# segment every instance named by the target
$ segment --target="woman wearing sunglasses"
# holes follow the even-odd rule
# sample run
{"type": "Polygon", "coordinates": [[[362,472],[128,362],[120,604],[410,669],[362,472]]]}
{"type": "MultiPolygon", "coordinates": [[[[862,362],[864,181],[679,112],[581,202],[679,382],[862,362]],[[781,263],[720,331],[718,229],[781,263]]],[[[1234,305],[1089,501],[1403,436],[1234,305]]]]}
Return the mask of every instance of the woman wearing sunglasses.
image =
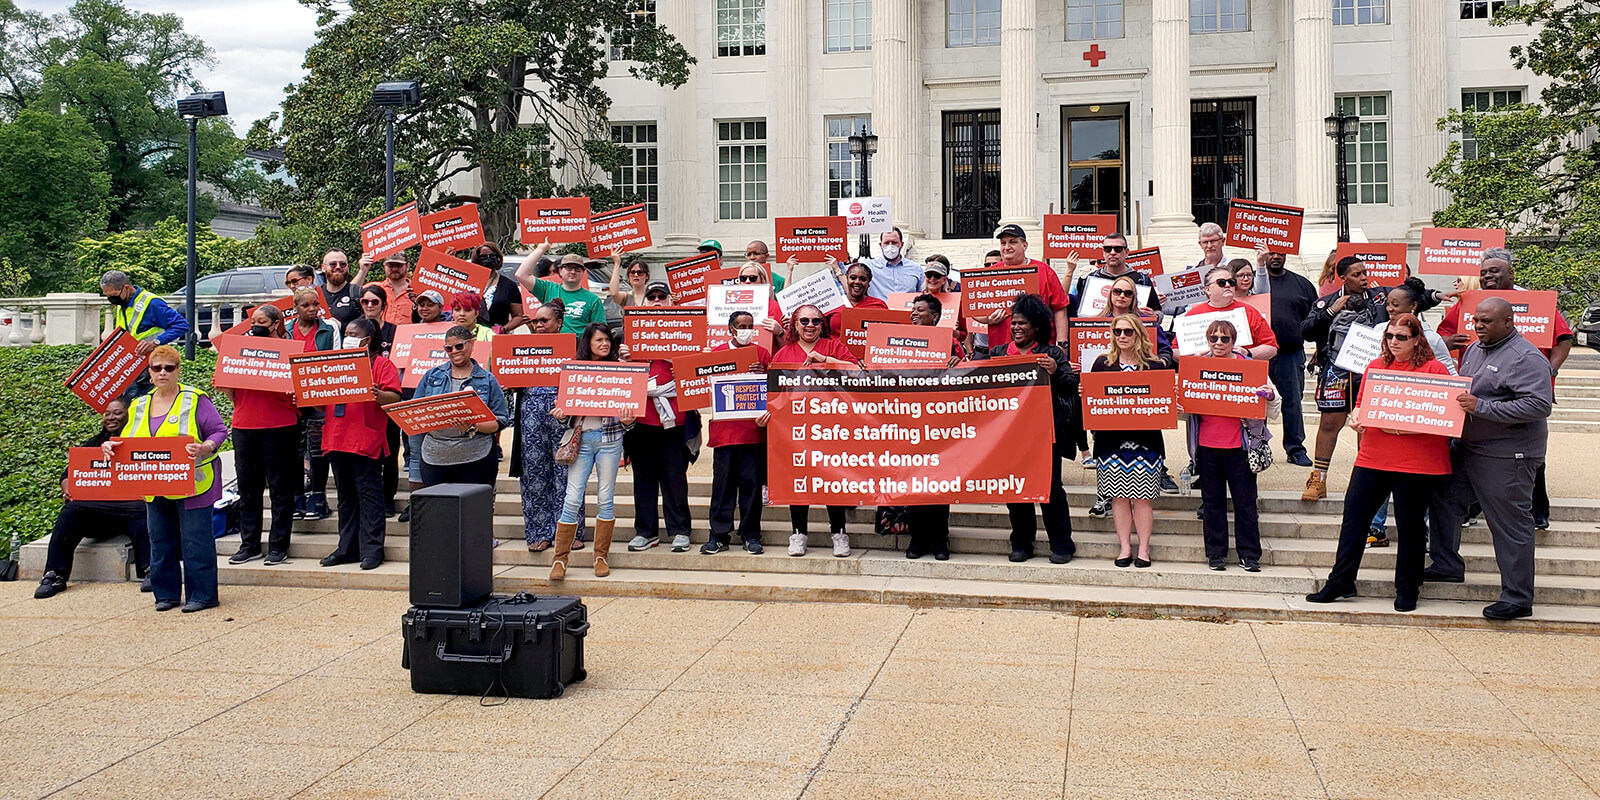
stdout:
{"type": "Polygon", "coordinates": [[[613,264],[610,277],[609,290],[610,297],[620,308],[643,304],[647,286],[650,282],[650,270],[648,264],[641,259],[632,260],[622,269],[620,254],[613,254],[612,259],[613,264]],[[626,288],[620,284],[620,278],[625,273],[627,280],[626,288]]]}
{"type": "Polygon", "coordinates": [[[749,260],[739,267],[738,280],[740,284],[760,285],[764,284],[770,287],[768,298],[768,311],[766,317],[759,323],[758,327],[773,336],[774,347],[781,346],[786,337],[793,332],[785,332],[781,307],[776,298],[777,287],[772,284],[773,277],[762,263],[749,260]]]}
{"type": "MultiPolygon", "coordinates": [[[[807,304],[796,308],[792,317],[792,327],[795,333],[795,341],[778,349],[772,356],[771,364],[786,367],[802,366],[826,368],[853,368],[860,364],[842,340],[830,335],[829,319],[814,305],[807,304]]],[[[790,556],[804,556],[807,550],[809,506],[790,506],[791,530],[788,552],[790,556]]],[[[845,529],[847,506],[828,506],[827,510],[834,556],[843,558],[851,554],[849,540],[845,529]]]]}
{"type": "MultiPolygon", "coordinates": [[[[569,556],[581,518],[588,479],[592,473],[596,478],[598,508],[594,535],[594,573],[597,578],[610,575],[608,553],[615,527],[614,500],[616,479],[622,456],[624,435],[636,423],[633,410],[625,410],[618,416],[583,416],[570,418],[581,445],[575,461],[568,467],[564,501],[557,528],[550,580],[559,580],[565,577],[569,556]]],[[[619,350],[606,323],[595,322],[586,328],[577,343],[576,361],[619,361],[619,350]]],[[[569,417],[559,409],[552,409],[551,416],[564,423],[569,417]]]]}
{"type": "MultiPolygon", "coordinates": [[[[1155,353],[1158,358],[1169,363],[1175,363],[1170,338],[1165,330],[1157,326],[1160,321],[1159,312],[1137,305],[1139,283],[1135,277],[1138,273],[1128,273],[1117,277],[1109,288],[1106,305],[1099,316],[1103,318],[1112,318],[1128,314],[1135,314],[1147,325],[1146,334],[1153,327],[1155,331],[1155,353]]],[[[1112,507],[1111,497],[1098,496],[1089,510],[1091,516],[1103,517],[1111,513],[1112,507]]],[[[1089,445],[1086,434],[1080,427],[1076,433],[1080,449],[1089,450],[1089,445]]],[[[1097,466],[1092,457],[1085,457],[1084,468],[1093,468],[1097,466]]],[[[1082,419],[1080,406],[1076,419],[1082,419]]]]}
{"type": "MultiPolygon", "coordinates": [[[[422,376],[413,397],[418,399],[466,390],[476,391],[496,420],[477,423],[461,423],[454,427],[412,437],[413,453],[419,454],[421,483],[425,487],[445,483],[474,483],[493,487],[501,452],[498,441],[498,433],[510,424],[508,405],[503,391],[495,377],[473,360],[473,348],[476,340],[474,330],[458,324],[446,331],[443,347],[448,360],[434,367],[422,376]]],[[[475,299],[482,300],[475,294],[467,294],[475,299]]]]}
{"type": "MultiPolygon", "coordinates": [[[[302,496],[296,500],[295,518],[324,519],[330,515],[326,496],[329,468],[321,443],[325,414],[323,407],[299,409],[301,455],[307,467],[302,496]]],[[[333,322],[320,318],[321,296],[317,289],[296,289],[293,295],[295,316],[287,331],[290,339],[303,342],[306,352],[331,350],[336,348],[340,336],[333,322]]]]}
{"type": "MultiPolygon", "coordinates": [[[[1133,565],[1142,568],[1151,567],[1150,539],[1153,527],[1153,509],[1150,501],[1162,492],[1160,478],[1164,465],[1164,442],[1161,430],[1121,430],[1095,432],[1093,454],[1096,460],[1098,494],[1113,499],[1113,518],[1119,544],[1119,554],[1115,562],[1118,567],[1133,565]],[[1133,555],[1131,539],[1134,529],[1139,535],[1138,554],[1133,555]]],[[[1143,323],[1138,316],[1129,314],[1113,318],[1111,351],[1097,358],[1091,368],[1092,372],[1159,370],[1174,369],[1173,363],[1157,355],[1143,323]]]]}
{"type": "MultiPolygon", "coordinates": [[[[278,564],[287,559],[296,500],[303,480],[299,449],[300,439],[298,410],[293,392],[217,388],[217,392],[230,396],[233,402],[231,425],[235,448],[234,465],[240,498],[241,546],[229,559],[230,564],[242,564],[264,556],[267,564],[278,564]],[[272,513],[266,551],[262,550],[263,489],[269,494],[272,513]]],[[[269,304],[262,304],[251,311],[251,326],[246,336],[285,339],[284,317],[279,309],[269,304]]]]}
{"type": "Polygon", "coordinates": [[[380,345],[380,356],[389,357],[397,330],[397,325],[384,321],[388,305],[388,293],[380,284],[370,284],[364,288],[360,300],[362,316],[373,322],[377,328],[380,345]]]}
{"type": "Polygon", "coordinates": [[[1352,325],[1370,326],[1387,321],[1386,293],[1382,288],[1369,286],[1364,263],[1354,256],[1347,256],[1336,262],[1335,271],[1341,284],[1339,288],[1320,297],[1301,326],[1304,339],[1316,345],[1315,363],[1316,377],[1315,400],[1320,416],[1313,457],[1313,466],[1302,495],[1302,501],[1313,501],[1326,497],[1327,473],[1341,432],[1347,421],[1360,389],[1360,375],[1336,366],[1337,356],[1352,325]]]}
{"type": "MultiPolygon", "coordinates": [[[[380,356],[389,359],[398,326],[385,320],[388,304],[388,293],[382,285],[374,283],[364,287],[360,300],[362,317],[372,322],[376,330],[380,356]]],[[[383,458],[383,490],[385,515],[393,515],[396,511],[396,498],[398,490],[401,431],[392,421],[387,421],[385,438],[389,451],[383,458]]]]}
{"type": "MultiPolygon", "coordinates": [[[[1235,518],[1235,549],[1241,567],[1248,572],[1259,572],[1261,553],[1257,504],[1257,477],[1250,469],[1248,455],[1252,449],[1263,446],[1271,437],[1264,419],[1249,419],[1196,414],[1188,415],[1187,440],[1191,461],[1197,465],[1196,472],[1201,491],[1201,518],[1203,522],[1204,544],[1210,570],[1224,571],[1228,546],[1226,499],[1232,493],[1235,518]]],[[[1211,322],[1205,333],[1209,349],[1207,355],[1214,358],[1243,359],[1248,357],[1235,348],[1237,332],[1233,324],[1224,319],[1211,322]]],[[[1256,388],[1256,394],[1267,401],[1266,419],[1277,419],[1282,404],[1270,383],[1256,388]]],[[[1127,566],[1119,560],[1117,566],[1127,566]]]]}
{"type": "MultiPolygon", "coordinates": [[[[1352,425],[1359,432],[1358,453],[1345,499],[1335,564],[1324,587],[1306,597],[1309,602],[1328,603],[1355,595],[1357,575],[1365,548],[1368,524],[1377,510],[1392,493],[1394,499],[1397,537],[1394,609],[1404,613],[1415,609],[1423,578],[1427,510],[1434,495],[1442,489],[1451,468],[1448,436],[1420,434],[1352,425]]],[[[1435,357],[1423,333],[1422,325],[1413,314],[1400,314],[1386,323],[1383,354],[1368,365],[1368,370],[1377,369],[1445,375],[1449,372],[1435,357]]]]}
{"type": "Polygon", "coordinates": [[[392,453],[385,431],[391,422],[380,406],[401,400],[399,372],[388,358],[382,355],[377,325],[373,320],[364,317],[352,321],[345,330],[341,349],[365,349],[368,355],[373,379],[372,400],[342,403],[329,408],[322,442],[331,465],[338,493],[338,542],[336,548],[319,562],[326,567],[359,561],[361,570],[371,570],[382,564],[385,530],[384,463],[392,453]]]}

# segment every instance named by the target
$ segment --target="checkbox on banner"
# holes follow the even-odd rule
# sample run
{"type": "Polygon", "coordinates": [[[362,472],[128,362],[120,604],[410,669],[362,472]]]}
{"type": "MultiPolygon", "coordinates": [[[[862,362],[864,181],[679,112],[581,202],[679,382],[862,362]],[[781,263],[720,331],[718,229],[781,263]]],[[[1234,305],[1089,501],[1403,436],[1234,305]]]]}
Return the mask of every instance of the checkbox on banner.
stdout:
{"type": "Polygon", "coordinates": [[[806,437],[806,427],[802,425],[792,427],[791,435],[792,441],[804,441],[806,437]]]}
{"type": "Polygon", "coordinates": [[[806,492],[806,478],[796,478],[794,481],[794,488],[796,492],[806,492]]]}
{"type": "Polygon", "coordinates": [[[796,467],[801,467],[805,466],[806,456],[804,452],[797,452],[793,454],[793,465],[796,467]]]}

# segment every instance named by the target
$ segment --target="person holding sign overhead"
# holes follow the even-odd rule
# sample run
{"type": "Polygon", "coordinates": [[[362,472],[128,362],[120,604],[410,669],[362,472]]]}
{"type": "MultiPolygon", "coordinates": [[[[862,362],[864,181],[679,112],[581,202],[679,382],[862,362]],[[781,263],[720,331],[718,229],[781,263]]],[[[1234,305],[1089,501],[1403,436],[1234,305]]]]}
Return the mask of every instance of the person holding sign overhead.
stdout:
{"type": "Polygon", "coordinates": [[[525,315],[518,283],[500,272],[504,262],[503,254],[499,246],[490,241],[473,248],[472,262],[492,271],[492,277],[482,296],[486,309],[480,316],[480,321],[499,332],[508,333],[526,325],[529,320],[525,315]]]}
{"type": "Polygon", "coordinates": [[[550,243],[547,238],[517,267],[516,278],[530,294],[544,303],[556,298],[562,301],[566,316],[562,332],[581,334],[590,324],[607,322],[602,299],[585,287],[587,272],[584,257],[569,253],[562,257],[557,267],[558,283],[535,277],[535,266],[549,250],[550,243]]]}
{"type": "MultiPolygon", "coordinates": [[[[76,546],[85,538],[100,540],[127,534],[132,545],[137,572],[143,580],[141,591],[152,591],[148,574],[150,561],[145,504],[140,501],[97,501],[75,500],[69,495],[67,473],[64,469],[61,485],[64,504],[56,519],[49,542],[43,576],[34,594],[35,599],[48,599],[64,590],[71,575],[76,546]]],[[[122,432],[128,420],[128,403],[119,397],[108,402],[97,433],[79,446],[97,449],[122,432]]]]}
{"type": "MultiPolygon", "coordinates": [[[[1119,555],[1114,564],[1120,567],[1132,565],[1142,568],[1151,567],[1150,538],[1153,526],[1153,509],[1150,501],[1162,492],[1161,477],[1164,470],[1164,441],[1160,430],[1119,430],[1095,432],[1093,453],[1097,466],[1097,490],[1099,495],[1112,498],[1114,522],[1119,542],[1119,555]],[[1133,554],[1131,539],[1135,528],[1139,536],[1138,555],[1133,554]]],[[[1091,368],[1092,372],[1159,370],[1173,370],[1173,364],[1157,355],[1139,316],[1126,314],[1113,319],[1111,352],[1097,357],[1091,368]]]]}
{"type": "MultiPolygon", "coordinates": [[[[240,547],[229,559],[230,564],[242,564],[264,556],[266,564],[279,564],[287,559],[297,494],[303,480],[298,451],[300,440],[298,409],[292,392],[241,389],[217,389],[232,396],[233,404],[232,428],[235,447],[234,465],[240,498],[238,504],[241,521],[240,547]],[[271,522],[265,555],[261,547],[263,490],[269,494],[271,508],[271,522]]],[[[263,303],[251,311],[251,324],[247,336],[274,339],[285,339],[283,315],[279,308],[263,303]]]]}
{"type": "MultiPolygon", "coordinates": [[[[828,320],[817,306],[806,304],[795,308],[790,325],[795,332],[795,340],[772,355],[771,364],[845,368],[858,366],[857,359],[840,338],[830,338],[828,320]]],[[[804,556],[807,550],[809,506],[790,506],[791,531],[788,554],[795,557],[804,556]]],[[[846,506],[828,506],[827,510],[834,556],[843,558],[850,554],[850,544],[846,529],[846,506]]]]}
{"type": "Polygon", "coordinates": [[[612,253],[613,265],[610,278],[609,293],[613,302],[624,308],[637,304],[645,297],[646,287],[650,282],[650,270],[648,264],[641,259],[631,260],[626,267],[627,287],[623,288],[619,282],[624,271],[621,267],[621,253],[612,253]]]}
{"type": "Polygon", "coordinates": [[[1317,346],[1315,364],[1317,370],[1316,403],[1321,414],[1315,447],[1313,465],[1302,496],[1303,502],[1325,498],[1327,473],[1341,430],[1345,426],[1360,388],[1360,376],[1334,364],[1352,326],[1371,326],[1387,321],[1386,293],[1382,288],[1369,286],[1364,263],[1354,256],[1347,256],[1335,263],[1335,272],[1341,283],[1340,288],[1322,296],[1302,323],[1301,330],[1303,337],[1317,346]]]}
{"type": "Polygon", "coordinates": [[[222,483],[216,476],[216,454],[230,433],[211,400],[202,390],[180,383],[181,356],[175,348],[161,344],[149,354],[149,369],[154,387],[151,393],[134,399],[129,409],[129,419],[120,436],[101,445],[104,458],[111,459],[116,448],[133,446],[129,439],[148,437],[186,437],[194,440],[185,447],[195,464],[193,493],[184,496],[146,497],[146,522],[150,539],[150,574],[157,612],[171,610],[186,598],[181,611],[188,614],[219,606],[215,543],[212,522],[212,505],[221,497],[222,483]]]}
{"type": "Polygon", "coordinates": [[[463,423],[455,427],[411,437],[413,452],[419,454],[421,482],[425,487],[445,483],[474,483],[493,487],[501,454],[498,432],[511,423],[505,394],[495,377],[473,359],[474,331],[457,324],[445,333],[443,348],[449,360],[434,367],[423,375],[414,394],[416,400],[470,389],[478,394],[496,419],[478,423],[463,423]]]}
{"type": "MultiPolygon", "coordinates": [[[[1430,503],[1451,471],[1450,441],[1447,436],[1386,430],[1353,424],[1359,433],[1357,458],[1346,493],[1335,563],[1323,588],[1306,596],[1308,603],[1328,603],[1355,595],[1358,573],[1366,543],[1367,528],[1374,514],[1392,493],[1395,503],[1397,538],[1394,609],[1401,612],[1414,611],[1423,580],[1424,551],[1427,538],[1426,516],[1430,503]]],[[[1377,369],[1445,375],[1449,372],[1435,357],[1423,334],[1421,324],[1413,314],[1402,314],[1387,321],[1383,354],[1369,364],[1368,370],[1377,369]]]]}
{"type": "MultiPolygon", "coordinates": [[[[1127,264],[1128,241],[1122,233],[1114,232],[1104,237],[1102,248],[1104,259],[1100,266],[1090,273],[1077,280],[1070,294],[1068,317],[1084,316],[1084,305],[1088,288],[1092,284],[1097,287],[1108,281],[1114,281],[1126,275],[1137,287],[1146,287],[1146,305],[1159,319],[1160,300],[1156,294],[1150,277],[1142,272],[1130,269],[1127,264]]],[[[1078,257],[1074,255],[1066,258],[1069,275],[1077,269],[1078,257]]],[[[1090,312],[1088,316],[1100,316],[1104,315],[1090,312]]]]}
{"type": "Polygon", "coordinates": [[[320,561],[324,567],[359,561],[361,570],[371,570],[382,564],[385,531],[384,462],[391,453],[386,431],[390,418],[379,406],[401,401],[399,372],[390,360],[381,354],[382,344],[376,323],[364,317],[352,321],[346,326],[341,349],[366,349],[370,361],[373,380],[372,401],[335,404],[328,413],[322,441],[331,466],[338,491],[338,544],[333,552],[320,561]]]}
{"type": "MultiPolygon", "coordinates": [[[[760,536],[760,526],[763,488],[766,484],[766,426],[770,416],[770,412],[754,420],[713,420],[709,425],[707,445],[713,449],[713,476],[709,511],[710,537],[700,550],[702,554],[713,555],[727,550],[731,543],[735,508],[740,516],[738,530],[745,551],[753,555],[763,554],[764,548],[760,536]]],[[[764,371],[772,355],[756,342],[756,330],[753,314],[736,310],[727,320],[732,340],[714,348],[714,352],[747,347],[756,348],[756,371],[764,371]]]]}
{"type": "MultiPolygon", "coordinates": [[[[598,505],[594,540],[594,573],[597,578],[610,575],[608,553],[615,527],[614,498],[616,479],[623,452],[623,438],[635,422],[635,413],[629,408],[617,416],[582,416],[569,418],[579,441],[579,451],[569,470],[562,511],[557,527],[555,550],[549,580],[559,580],[565,578],[568,557],[577,533],[590,474],[596,477],[598,505]]],[[[576,350],[576,361],[619,361],[619,352],[605,323],[591,323],[584,331],[576,350]]],[[[569,417],[557,407],[550,412],[556,420],[566,422],[569,417]]]]}

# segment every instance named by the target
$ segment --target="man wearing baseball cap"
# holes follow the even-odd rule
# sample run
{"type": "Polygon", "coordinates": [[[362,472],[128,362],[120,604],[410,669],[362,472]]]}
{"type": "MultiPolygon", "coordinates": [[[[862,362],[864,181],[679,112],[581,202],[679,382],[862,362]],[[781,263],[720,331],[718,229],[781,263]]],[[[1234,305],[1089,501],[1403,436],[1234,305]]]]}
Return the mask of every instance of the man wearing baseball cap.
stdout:
{"type": "Polygon", "coordinates": [[[529,293],[544,303],[558,297],[566,307],[562,328],[563,333],[581,334],[591,322],[607,323],[606,314],[601,298],[585,287],[587,276],[586,259],[576,254],[566,254],[556,263],[560,283],[533,277],[534,266],[548,251],[550,243],[547,239],[539,245],[530,256],[523,260],[516,273],[516,278],[529,293]]]}
{"type": "Polygon", "coordinates": [[[387,302],[383,315],[383,321],[395,325],[404,325],[413,323],[415,297],[412,292],[409,277],[409,265],[403,251],[386,256],[383,260],[382,267],[385,278],[365,285],[382,287],[387,295],[387,302]]]}
{"type": "MultiPolygon", "coordinates": [[[[1058,342],[1065,339],[1068,327],[1067,308],[1069,300],[1058,275],[1047,263],[1028,258],[1026,232],[1017,224],[1007,224],[995,234],[1000,243],[1001,262],[995,266],[1019,267],[1029,265],[1035,267],[1039,277],[1039,293],[1053,313],[1053,332],[1047,342],[1058,342]]],[[[1007,308],[998,310],[989,316],[975,319],[979,323],[987,325],[989,340],[992,347],[1002,346],[1010,342],[1011,310],[1007,308]]]]}

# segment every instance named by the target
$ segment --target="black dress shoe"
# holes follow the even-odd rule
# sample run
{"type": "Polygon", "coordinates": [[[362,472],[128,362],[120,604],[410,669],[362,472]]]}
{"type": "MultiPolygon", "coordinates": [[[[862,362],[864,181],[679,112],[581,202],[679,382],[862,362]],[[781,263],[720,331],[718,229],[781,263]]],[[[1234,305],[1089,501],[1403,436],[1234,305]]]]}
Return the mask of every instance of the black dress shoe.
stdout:
{"type": "Polygon", "coordinates": [[[1117,558],[1113,560],[1114,566],[1120,568],[1128,568],[1133,562],[1133,556],[1128,556],[1130,557],[1117,558]]]}
{"type": "Polygon", "coordinates": [[[1393,604],[1395,611],[1403,613],[1416,610],[1418,597],[1416,593],[1412,592],[1399,592],[1396,597],[1393,604]]]}
{"type": "Polygon", "coordinates": [[[1484,608],[1482,613],[1485,618],[1497,620],[1508,620],[1531,616],[1533,612],[1531,607],[1517,605],[1505,602],[1498,602],[1484,608]]]}
{"type": "Polygon", "coordinates": [[[190,601],[181,608],[181,613],[193,613],[217,607],[220,604],[216,602],[205,603],[196,601],[190,601]]]}
{"type": "Polygon", "coordinates": [[[950,557],[950,552],[947,545],[941,544],[935,546],[933,550],[934,558],[939,561],[947,561],[950,557]]]}
{"type": "Polygon", "coordinates": [[[162,612],[170,610],[179,606],[178,602],[174,600],[158,600],[155,604],[155,610],[158,612],[162,612]]]}
{"type": "Polygon", "coordinates": [[[1009,559],[1012,562],[1025,562],[1033,557],[1033,553],[1023,550],[1015,549],[1010,552],[1009,559]]]}
{"type": "Polygon", "coordinates": [[[359,565],[361,570],[371,570],[376,568],[384,562],[382,556],[371,556],[361,560],[359,565]]]}
{"type": "Polygon", "coordinates": [[[148,573],[141,579],[140,590],[143,593],[153,593],[153,587],[152,578],[148,573]]]}
{"type": "Polygon", "coordinates": [[[34,594],[35,599],[46,599],[52,597],[66,588],[66,581],[58,576],[52,570],[44,575],[34,594]]]}
{"type": "Polygon", "coordinates": [[[905,552],[905,558],[913,560],[918,559],[927,553],[915,544],[909,544],[905,552]]]}
{"type": "Polygon", "coordinates": [[[1152,561],[1135,557],[1133,561],[1135,568],[1148,568],[1152,566],[1152,561]]]}
{"type": "Polygon", "coordinates": [[[1305,598],[1307,602],[1323,604],[1334,602],[1339,600],[1356,596],[1355,590],[1351,588],[1340,588],[1330,584],[1315,592],[1308,594],[1305,598]]]}
{"type": "Polygon", "coordinates": [[[411,508],[409,504],[406,508],[400,511],[396,519],[396,521],[404,523],[409,522],[411,518],[411,508]]]}
{"type": "Polygon", "coordinates": [[[1053,564],[1066,564],[1071,562],[1074,556],[1072,553],[1058,553],[1052,552],[1048,560],[1053,564]]]}
{"type": "Polygon", "coordinates": [[[1438,572],[1431,568],[1423,570],[1423,581],[1428,582],[1464,583],[1464,576],[1453,576],[1438,572]]]}
{"type": "Polygon", "coordinates": [[[335,553],[327,556],[320,560],[320,564],[325,567],[330,567],[349,563],[353,563],[357,560],[353,558],[345,558],[335,553]]]}

